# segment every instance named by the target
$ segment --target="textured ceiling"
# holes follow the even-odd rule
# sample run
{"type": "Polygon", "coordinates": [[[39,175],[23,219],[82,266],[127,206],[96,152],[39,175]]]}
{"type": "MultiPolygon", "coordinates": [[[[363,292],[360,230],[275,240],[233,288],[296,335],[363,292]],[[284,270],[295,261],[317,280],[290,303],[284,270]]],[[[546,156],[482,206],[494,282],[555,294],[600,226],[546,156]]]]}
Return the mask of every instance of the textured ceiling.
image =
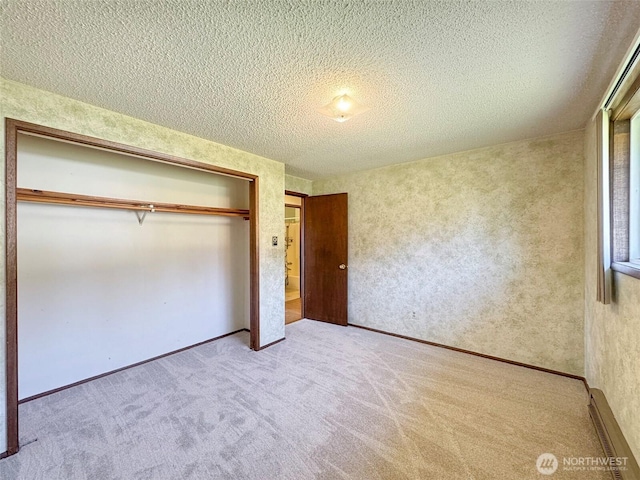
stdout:
{"type": "Polygon", "coordinates": [[[287,163],[287,173],[313,179],[515,140],[582,128],[595,108],[640,25],[640,1],[419,1],[332,1],[90,0],[2,0],[1,76],[287,163]],[[371,109],[341,125],[319,114],[316,110],[344,91],[371,109]]]}

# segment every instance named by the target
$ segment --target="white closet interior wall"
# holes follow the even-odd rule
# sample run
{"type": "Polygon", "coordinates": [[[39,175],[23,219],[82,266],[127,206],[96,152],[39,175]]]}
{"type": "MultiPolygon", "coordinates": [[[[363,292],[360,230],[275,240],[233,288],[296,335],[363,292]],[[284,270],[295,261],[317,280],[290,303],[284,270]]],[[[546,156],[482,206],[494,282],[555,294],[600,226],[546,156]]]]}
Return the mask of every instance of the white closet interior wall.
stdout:
{"type": "MultiPolygon", "coordinates": [[[[149,213],[141,227],[133,211],[18,202],[18,305],[19,399],[25,398],[228,333],[249,327],[249,222],[237,217],[159,213],[149,213]]],[[[249,208],[248,181],[172,166],[118,154],[21,134],[18,143],[18,187],[116,198],[218,207],[249,208]]]]}

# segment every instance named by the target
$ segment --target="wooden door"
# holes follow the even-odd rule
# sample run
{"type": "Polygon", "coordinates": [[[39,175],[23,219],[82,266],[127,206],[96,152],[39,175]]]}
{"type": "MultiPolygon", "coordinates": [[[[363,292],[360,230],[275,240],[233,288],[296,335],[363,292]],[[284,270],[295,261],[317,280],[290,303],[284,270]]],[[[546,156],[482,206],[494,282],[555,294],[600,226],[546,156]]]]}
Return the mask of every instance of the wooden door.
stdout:
{"type": "Polygon", "coordinates": [[[304,318],[312,319],[347,326],[347,286],[348,230],[347,193],[305,197],[304,228],[305,237],[304,242],[304,318]]]}

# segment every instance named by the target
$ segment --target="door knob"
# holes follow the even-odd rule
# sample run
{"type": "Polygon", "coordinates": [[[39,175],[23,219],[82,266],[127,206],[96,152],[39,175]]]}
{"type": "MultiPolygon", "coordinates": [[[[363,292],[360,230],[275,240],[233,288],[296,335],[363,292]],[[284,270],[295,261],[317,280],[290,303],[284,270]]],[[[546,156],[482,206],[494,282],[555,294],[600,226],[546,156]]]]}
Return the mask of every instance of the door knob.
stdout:
{"type": "Polygon", "coordinates": [[[348,267],[344,264],[340,264],[339,267],[339,269],[344,270],[348,267]]]}

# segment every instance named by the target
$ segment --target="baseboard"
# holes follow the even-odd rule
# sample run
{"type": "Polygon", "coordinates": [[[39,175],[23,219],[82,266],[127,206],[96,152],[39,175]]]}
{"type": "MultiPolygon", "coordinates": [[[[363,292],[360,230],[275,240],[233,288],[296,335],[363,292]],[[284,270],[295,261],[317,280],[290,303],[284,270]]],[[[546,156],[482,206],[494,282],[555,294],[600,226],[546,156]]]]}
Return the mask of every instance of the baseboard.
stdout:
{"type": "Polygon", "coordinates": [[[588,385],[585,378],[581,376],[537,366],[493,356],[459,348],[403,335],[376,329],[360,325],[350,323],[347,325],[391,336],[408,340],[454,351],[468,354],[501,362],[549,373],[582,381],[587,391],[589,391],[588,385]]]}
{"type": "Polygon", "coordinates": [[[624,480],[640,480],[640,468],[616,420],[605,396],[601,390],[595,388],[590,390],[590,396],[589,411],[607,458],[626,459],[626,464],[611,472],[615,479],[624,480]]]}
{"type": "Polygon", "coordinates": [[[46,396],[86,383],[116,373],[145,364],[159,359],[185,351],[238,333],[245,331],[249,331],[246,327],[238,330],[222,335],[185,347],[163,354],[129,365],[101,374],[85,379],[60,387],[28,397],[18,401],[18,404],[22,404],[46,396]]]}
{"type": "Polygon", "coordinates": [[[285,337],[284,337],[280,339],[258,348],[257,351],[260,351],[272,346],[281,342],[285,340],[287,338],[285,337]]]}

